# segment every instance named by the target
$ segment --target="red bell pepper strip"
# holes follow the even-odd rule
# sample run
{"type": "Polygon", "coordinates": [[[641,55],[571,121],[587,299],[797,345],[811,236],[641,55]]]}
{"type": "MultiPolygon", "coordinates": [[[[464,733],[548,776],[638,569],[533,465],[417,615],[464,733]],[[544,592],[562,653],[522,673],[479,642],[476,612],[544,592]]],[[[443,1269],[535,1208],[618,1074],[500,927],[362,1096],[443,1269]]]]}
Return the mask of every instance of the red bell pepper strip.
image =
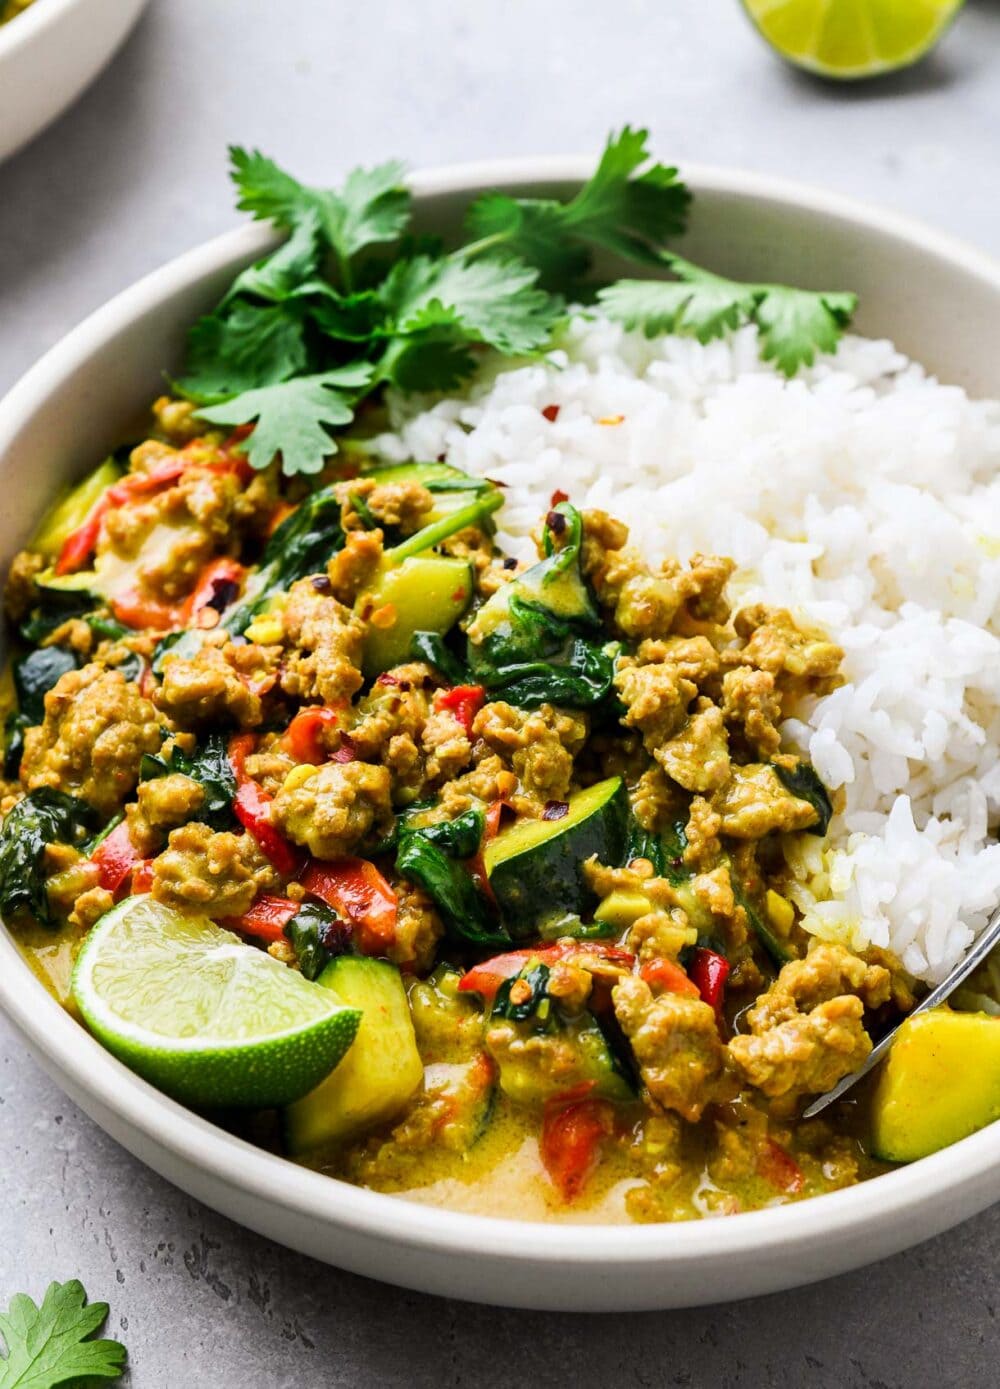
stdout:
{"type": "Polygon", "coordinates": [[[142,859],[137,864],[133,872],[130,890],[131,894],[147,893],[151,890],[153,882],[153,861],[149,859],[142,859]]]}
{"type": "MultiPolygon", "coordinates": [[[[182,454],[158,465],[146,473],[130,474],[108,488],[92,507],[85,520],[64,542],[54,567],[56,575],[65,575],[83,568],[97,544],[103,519],[109,510],[123,505],[139,496],[155,492],[176,482],[191,464],[192,460],[182,454]]],[[[221,466],[227,471],[247,466],[244,459],[233,457],[226,459],[221,466]]]]}
{"type": "Polygon", "coordinates": [[[293,845],[270,822],[269,806],[272,799],[245,771],[245,761],[257,742],[254,734],[235,735],[228,745],[228,755],[238,785],[233,807],[236,817],[256,841],[263,853],[283,876],[296,877],[304,858],[304,852],[293,845]]]}
{"type": "Polygon", "coordinates": [[[183,622],[182,607],[143,595],[133,588],[110,601],[112,610],[118,620],[129,627],[160,632],[171,631],[183,622]]]}
{"type": "Polygon", "coordinates": [[[390,885],[372,862],[356,857],[348,857],[328,863],[311,862],[301,880],[302,889],[325,902],[353,927],[355,941],[363,954],[381,955],[394,944],[397,918],[397,897],[390,885]]]}
{"type": "Polygon", "coordinates": [[[218,922],[222,927],[241,934],[250,935],[270,943],[284,939],[284,927],[300,910],[301,904],[285,897],[264,894],[258,897],[247,912],[240,916],[223,918],[218,922]]]}
{"type": "Polygon", "coordinates": [[[786,1194],[793,1195],[800,1193],[805,1185],[805,1175],[800,1166],[783,1147],[771,1138],[766,1138],[758,1156],[757,1169],[758,1173],[773,1186],[786,1194]]]}
{"type": "Polygon", "coordinates": [[[549,1177],[564,1202],[571,1202],[579,1196],[598,1161],[601,1140],[613,1131],[613,1111],[609,1101],[590,1098],[567,1101],[565,1095],[546,1102],[539,1145],[541,1160],[549,1177]]]}
{"type": "Polygon", "coordinates": [[[527,948],[493,957],[476,965],[463,976],[458,985],[459,991],[476,992],[487,1002],[491,1002],[501,984],[507,979],[515,977],[533,959],[549,966],[559,961],[569,959],[578,961],[585,967],[587,959],[607,960],[630,971],[634,963],[635,956],[626,950],[600,942],[566,941],[532,949],[527,948]]]}
{"type": "Polygon", "coordinates": [[[136,865],[142,861],[142,856],[135,850],[130,837],[128,823],[123,819],[102,841],[90,856],[90,861],[98,868],[101,887],[112,893],[116,892],[136,865]]]}
{"type": "Polygon", "coordinates": [[[182,619],[185,625],[200,625],[197,620],[199,612],[213,606],[220,588],[242,587],[246,571],[243,565],[228,556],[211,560],[202,570],[193,590],[184,602],[182,610],[182,619]]]}
{"type": "Polygon", "coordinates": [[[54,565],[55,574],[61,576],[76,572],[85,566],[98,541],[101,526],[104,516],[110,508],[110,504],[105,493],[92,507],[83,523],[66,538],[54,565]]]}
{"type": "Polygon", "coordinates": [[[642,966],[639,976],[648,984],[665,992],[699,997],[699,989],[678,964],[663,958],[657,958],[642,966]]]}
{"type": "Polygon", "coordinates": [[[723,955],[704,947],[698,947],[692,952],[688,967],[688,971],[691,981],[695,984],[702,999],[712,1007],[717,1015],[721,1014],[726,982],[730,971],[729,961],[723,955]]]}
{"type": "MultiPolygon", "coordinates": [[[[322,736],[324,730],[336,727],[340,719],[337,711],[326,706],[311,706],[299,710],[289,724],[283,740],[290,754],[300,763],[320,764],[328,760],[330,755],[323,745],[322,736]]],[[[350,761],[355,756],[351,752],[350,761]]]]}
{"type": "Polygon", "coordinates": [[[435,695],[434,706],[437,710],[448,709],[463,727],[467,735],[471,734],[473,720],[485,702],[485,688],[479,685],[460,685],[445,691],[440,691],[435,695]]]}

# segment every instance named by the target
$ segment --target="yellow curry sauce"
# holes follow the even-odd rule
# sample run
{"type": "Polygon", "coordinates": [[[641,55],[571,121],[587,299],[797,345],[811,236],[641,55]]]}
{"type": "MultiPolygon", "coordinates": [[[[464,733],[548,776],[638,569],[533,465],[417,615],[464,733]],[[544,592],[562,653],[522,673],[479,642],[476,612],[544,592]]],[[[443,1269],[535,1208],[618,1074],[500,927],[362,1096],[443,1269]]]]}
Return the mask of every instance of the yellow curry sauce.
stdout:
{"type": "Polygon", "coordinates": [[[539,563],[520,566],[496,550],[490,516],[503,497],[441,463],[322,476],[316,491],[246,467],[237,437],[202,433],[188,406],[160,400],[152,436],[84,486],[82,510],[67,501],[12,566],[6,606],[22,637],[7,720],[7,777],[2,809],[41,836],[35,861],[19,863],[12,919],[24,957],[61,1003],[70,1004],[69,969],[80,942],[116,900],[144,891],[176,912],[199,912],[313,979],[351,955],[379,958],[404,980],[424,1084],[304,1150],[281,1115],[239,1122],[300,1161],[354,1182],[452,1208],[537,1219],[659,1221],[731,1213],[841,1188],[881,1170],[866,1153],[864,1102],[841,1104],[832,1119],[797,1120],[806,1096],[826,1090],[868,1055],[871,1033],[913,1006],[911,983],[891,955],[810,941],[798,926],[785,851],[800,835],[825,833],[831,802],[812,768],[782,743],[778,725],[837,684],[841,651],[781,608],[729,608],[730,560],[702,555],[650,569],[615,518],[556,499],[539,528],[539,563]],[[57,809],[31,821],[48,795],[57,809]]]}

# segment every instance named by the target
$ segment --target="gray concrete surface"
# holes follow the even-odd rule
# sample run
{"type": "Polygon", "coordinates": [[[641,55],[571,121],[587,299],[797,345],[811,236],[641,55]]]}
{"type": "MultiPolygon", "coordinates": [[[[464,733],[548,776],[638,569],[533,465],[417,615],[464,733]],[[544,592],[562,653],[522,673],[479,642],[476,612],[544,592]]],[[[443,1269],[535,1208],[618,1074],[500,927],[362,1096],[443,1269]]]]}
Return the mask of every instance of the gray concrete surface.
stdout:
{"type": "MultiPolygon", "coordinates": [[[[356,162],[400,155],[419,165],[505,154],[595,150],[605,130],[626,120],[650,123],[662,157],[730,163],[800,177],[897,207],[999,252],[1000,7],[973,1],[933,59],[908,75],[853,90],[826,88],[785,69],[762,47],[731,0],[494,0],[493,5],[455,0],[369,0],[360,6],[304,0],[155,0],[114,66],[60,123],[0,169],[0,390],[90,310],[145,271],[235,222],[224,174],[226,141],[258,144],[308,177],[332,179],[356,162]]],[[[407,1294],[328,1269],[246,1233],[186,1198],[128,1157],[67,1102],[0,1023],[0,1304],[22,1287],[38,1296],[50,1279],[76,1276],[113,1307],[110,1325],[130,1347],[133,1386],[356,1386],[621,1384],[765,1389],[769,1386],[982,1386],[997,1384],[1000,1208],[902,1258],[810,1289],[737,1306],[615,1319],[501,1312],[407,1294]]]]}

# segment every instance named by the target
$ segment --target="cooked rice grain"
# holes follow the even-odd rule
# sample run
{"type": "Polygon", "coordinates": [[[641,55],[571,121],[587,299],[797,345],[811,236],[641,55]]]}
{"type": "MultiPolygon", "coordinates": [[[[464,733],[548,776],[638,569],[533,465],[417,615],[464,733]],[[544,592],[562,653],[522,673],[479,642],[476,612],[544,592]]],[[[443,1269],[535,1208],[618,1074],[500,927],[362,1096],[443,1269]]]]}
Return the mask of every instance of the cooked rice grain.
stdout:
{"type": "Polygon", "coordinates": [[[972,401],[959,388],[941,385],[887,342],[846,337],[838,352],[789,382],[759,359],[754,328],[707,345],[670,335],[651,341],[601,319],[580,316],[549,361],[482,375],[463,398],[392,404],[395,433],[378,440],[386,458],[437,457],[507,485],[498,541],[516,555],[531,557],[530,531],[558,488],[580,507],[601,506],[628,522],[634,540],[651,559],[703,551],[730,554],[741,567],[733,599],[791,605],[824,625],[844,648],[847,684],[787,722],[785,736],[808,752],[829,787],[844,790],[845,810],[835,818],[827,848],[816,844],[798,855],[796,900],[811,932],[858,946],[871,942],[895,949],[912,972],[932,982],[941,978],[966,948],[1000,896],[1000,847],[992,842],[1000,808],[1000,511],[1000,403],[972,401]],[[554,421],[541,412],[558,405],[554,421]]]}

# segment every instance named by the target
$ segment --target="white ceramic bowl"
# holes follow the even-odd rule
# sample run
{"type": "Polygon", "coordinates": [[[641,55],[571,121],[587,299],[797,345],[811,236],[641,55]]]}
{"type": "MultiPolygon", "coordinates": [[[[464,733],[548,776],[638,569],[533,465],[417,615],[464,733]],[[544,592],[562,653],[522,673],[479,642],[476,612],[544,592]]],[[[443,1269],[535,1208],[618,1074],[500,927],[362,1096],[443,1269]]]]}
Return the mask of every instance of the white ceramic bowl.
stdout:
{"type": "MultiPolygon", "coordinates": [[[[113,1059],[47,995],[0,930],[0,1004],[42,1065],[94,1120],[156,1171],[212,1207],[279,1242],[357,1272],[425,1291],[502,1304],[554,1309],[637,1310],[718,1301],[778,1290],[855,1267],[935,1235],[1000,1198],[1000,1123],[930,1158],[851,1189],[785,1207],[681,1225],[637,1226],[533,1225],[441,1211],[341,1184],[255,1149],[165,1098],[113,1059]]],[[[915,224],[796,185],[741,173],[693,167],[684,170],[697,196],[687,248],[714,268],[746,277],[860,291],[860,331],[889,336],[946,378],[982,393],[996,393],[995,364],[1000,358],[1000,267],[987,258],[915,224]]],[[[186,326],[271,239],[268,230],[251,225],[195,250],[138,283],[83,323],[31,370],[0,406],[0,554],[11,556],[58,485],[90,465],[141,415],[161,386],[163,369],[177,364],[186,326]]],[[[568,190],[590,170],[585,161],[557,160],[471,166],[422,174],[412,180],[422,224],[447,230],[471,194],[496,186],[540,193],[568,190]]]]}
{"type": "Polygon", "coordinates": [[[132,28],[147,0],[36,0],[32,6],[0,28],[0,161],[29,141],[73,102],[104,68],[132,28]]]}

